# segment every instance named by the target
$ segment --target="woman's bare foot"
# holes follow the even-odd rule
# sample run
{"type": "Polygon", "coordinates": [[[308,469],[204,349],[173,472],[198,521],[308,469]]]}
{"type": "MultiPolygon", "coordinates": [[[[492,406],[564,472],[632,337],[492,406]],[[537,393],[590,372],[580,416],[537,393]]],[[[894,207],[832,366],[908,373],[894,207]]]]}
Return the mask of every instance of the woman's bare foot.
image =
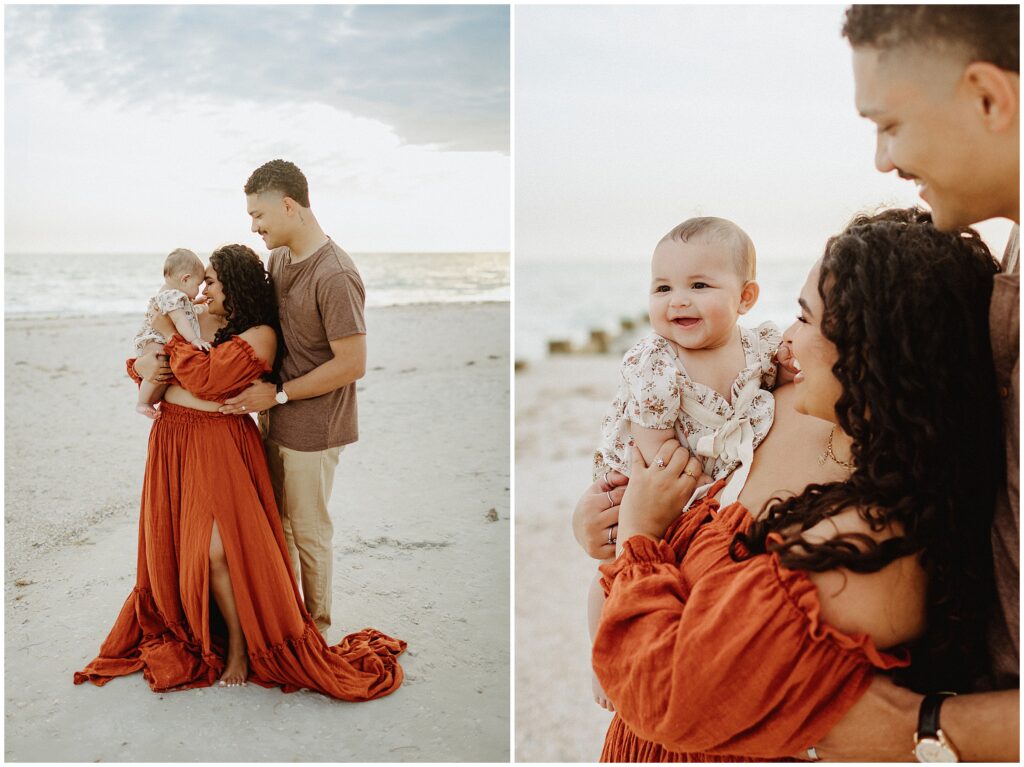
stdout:
{"type": "Polygon", "coordinates": [[[219,686],[246,686],[249,668],[244,639],[237,643],[231,640],[229,647],[228,655],[224,671],[219,680],[219,686]]]}
{"type": "Polygon", "coordinates": [[[150,404],[139,404],[136,408],[137,412],[151,419],[157,419],[160,415],[159,410],[150,404]]]}
{"type": "Polygon", "coordinates": [[[614,706],[603,690],[595,674],[592,671],[592,690],[595,702],[603,708],[611,712],[615,711],[614,706]]]}

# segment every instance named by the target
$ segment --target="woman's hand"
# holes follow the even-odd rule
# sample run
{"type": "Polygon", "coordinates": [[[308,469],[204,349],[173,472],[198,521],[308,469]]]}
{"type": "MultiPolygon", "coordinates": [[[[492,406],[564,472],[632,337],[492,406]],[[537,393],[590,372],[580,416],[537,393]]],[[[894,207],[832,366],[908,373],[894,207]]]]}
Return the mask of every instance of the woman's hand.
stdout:
{"type": "Polygon", "coordinates": [[[155,342],[151,342],[145,346],[142,353],[133,364],[134,372],[145,380],[155,384],[162,384],[169,380],[171,376],[167,355],[163,353],[163,345],[155,342]]]}
{"type": "Polygon", "coordinates": [[[678,517],[698,486],[703,481],[703,465],[697,456],[693,456],[673,438],[662,444],[649,468],[635,446],[631,447],[632,462],[630,483],[625,493],[619,509],[619,529],[617,538],[621,543],[636,534],[646,535],[660,540],[669,526],[678,517]]]}
{"type": "Polygon", "coordinates": [[[615,558],[615,539],[619,505],[629,479],[617,471],[607,471],[604,476],[604,481],[597,481],[588,487],[578,502],[573,513],[572,522],[574,536],[586,553],[593,558],[604,560],[615,558]]]}

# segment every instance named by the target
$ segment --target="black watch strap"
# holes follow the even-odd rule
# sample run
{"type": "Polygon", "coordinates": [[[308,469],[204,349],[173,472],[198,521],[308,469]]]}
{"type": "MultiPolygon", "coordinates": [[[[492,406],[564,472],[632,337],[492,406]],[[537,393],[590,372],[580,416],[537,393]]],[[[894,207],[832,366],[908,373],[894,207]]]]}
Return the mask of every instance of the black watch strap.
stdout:
{"type": "Polygon", "coordinates": [[[279,382],[276,386],[276,392],[279,393],[283,391],[283,382],[279,382]]]}
{"type": "Polygon", "coordinates": [[[952,693],[938,693],[926,695],[923,700],[920,707],[917,734],[919,738],[937,738],[940,727],[939,722],[941,707],[946,698],[951,697],[952,693]]]}

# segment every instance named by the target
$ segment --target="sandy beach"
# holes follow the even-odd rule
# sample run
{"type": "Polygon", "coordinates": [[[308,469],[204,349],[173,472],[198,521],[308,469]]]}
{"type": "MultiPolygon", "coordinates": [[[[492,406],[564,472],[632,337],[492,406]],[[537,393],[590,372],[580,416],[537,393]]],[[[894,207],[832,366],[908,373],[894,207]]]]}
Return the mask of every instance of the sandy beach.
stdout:
{"type": "Polygon", "coordinates": [[[586,593],[597,563],[589,559],[573,538],[570,519],[576,501],[591,481],[591,459],[600,436],[600,423],[614,396],[620,354],[553,357],[530,364],[515,376],[516,408],[516,625],[516,760],[526,762],[597,761],[611,714],[598,707],[591,698],[590,645],[586,624],[586,593]]]}
{"type": "MultiPolygon", "coordinates": [[[[368,373],[359,384],[360,441],[343,451],[330,508],[335,523],[334,622],[327,641],[370,625],[408,642],[405,684],[391,696],[370,703],[348,704],[307,691],[290,694],[254,686],[154,694],[138,673],[102,687],[72,684],[72,674],[93,658],[135,582],[138,507],[150,422],[133,412],[135,389],[122,369],[139,317],[115,316],[78,320],[10,319],[6,321],[5,756],[7,761],[368,761],[507,761],[509,757],[509,307],[508,303],[415,305],[368,310],[368,373]]],[[[535,519],[556,524],[565,511],[549,500],[546,507],[524,511],[524,525],[535,519]]],[[[566,488],[585,485],[585,473],[576,472],[566,488]]],[[[559,546],[578,565],[579,551],[559,546]]],[[[536,505],[543,497],[524,493],[536,505]]]]}

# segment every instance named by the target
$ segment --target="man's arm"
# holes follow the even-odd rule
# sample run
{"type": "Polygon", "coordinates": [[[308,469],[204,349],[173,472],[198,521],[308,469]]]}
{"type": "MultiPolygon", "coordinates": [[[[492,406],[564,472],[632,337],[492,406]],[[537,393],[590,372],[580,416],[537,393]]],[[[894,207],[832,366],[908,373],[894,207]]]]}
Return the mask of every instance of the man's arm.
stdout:
{"type": "Polygon", "coordinates": [[[352,383],[365,375],[366,361],[366,336],[362,333],[329,342],[334,357],[304,375],[284,383],[284,389],[290,399],[302,400],[319,396],[352,383]]]}
{"type": "MultiPolygon", "coordinates": [[[[820,759],[831,761],[871,762],[914,761],[913,746],[922,696],[897,686],[887,677],[879,675],[862,697],[815,748],[820,759]]],[[[951,697],[944,702],[940,716],[941,729],[959,754],[961,761],[1019,762],[1019,690],[1006,690],[951,697]]]]}
{"type": "MultiPolygon", "coordinates": [[[[290,400],[308,399],[319,396],[347,385],[363,377],[366,365],[366,334],[356,334],[329,342],[334,357],[304,375],[286,382],[283,387],[290,400]]],[[[226,400],[219,412],[234,414],[267,410],[277,404],[275,397],[276,387],[271,383],[256,381],[238,396],[226,400]]]]}

